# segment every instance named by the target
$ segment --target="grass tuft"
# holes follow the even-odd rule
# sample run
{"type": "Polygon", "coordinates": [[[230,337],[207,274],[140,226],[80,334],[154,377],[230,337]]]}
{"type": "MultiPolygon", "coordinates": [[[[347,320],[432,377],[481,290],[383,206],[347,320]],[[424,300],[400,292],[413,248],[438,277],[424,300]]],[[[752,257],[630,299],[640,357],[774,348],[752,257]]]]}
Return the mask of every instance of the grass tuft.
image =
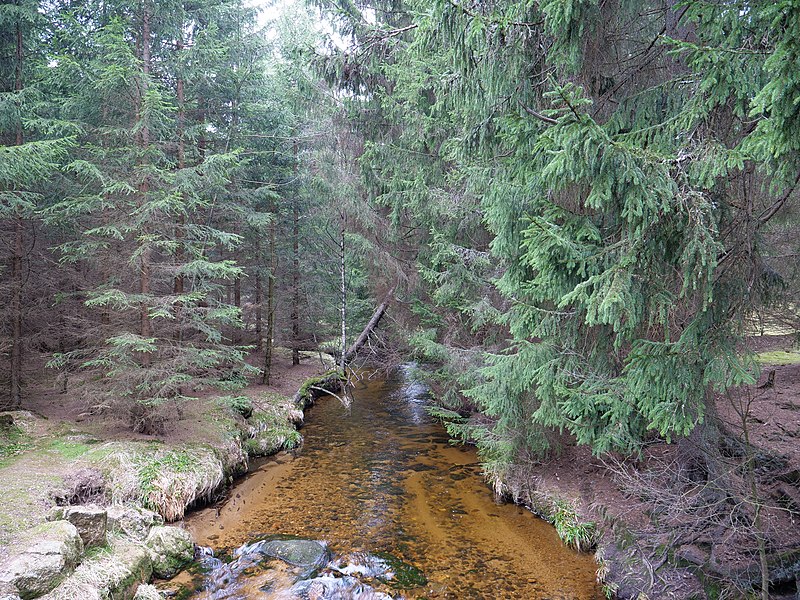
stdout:
{"type": "Polygon", "coordinates": [[[188,506],[202,499],[208,499],[224,480],[225,475],[222,463],[211,448],[202,446],[177,449],[151,448],[149,452],[117,452],[114,458],[116,463],[111,472],[112,501],[122,503],[132,500],[162,515],[167,522],[182,518],[188,506]]]}

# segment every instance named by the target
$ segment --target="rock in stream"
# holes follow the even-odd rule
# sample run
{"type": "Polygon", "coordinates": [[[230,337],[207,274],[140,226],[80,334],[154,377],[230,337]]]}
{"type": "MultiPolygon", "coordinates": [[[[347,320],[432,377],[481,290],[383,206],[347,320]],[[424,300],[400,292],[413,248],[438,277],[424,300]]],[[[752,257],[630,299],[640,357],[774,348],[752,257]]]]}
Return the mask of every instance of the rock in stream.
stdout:
{"type": "Polygon", "coordinates": [[[241,546],[232,553],[233,560],[227,563],[206,552],[199,553],[198,561],[206,572],[201,593],[192,597],[210,600],[240,600],[261,595],[278,600],[391,600],[393,596],[374,587],[386,584],[401,588],[425,585],[425,578],[419,570],[390,555],[378,555],[365,552],[355,552],[334,558],[324,542],[300,539],[265,539],[241,546]],[[412,584],[408,585],[408,573],[413,573],[412,584]]]}

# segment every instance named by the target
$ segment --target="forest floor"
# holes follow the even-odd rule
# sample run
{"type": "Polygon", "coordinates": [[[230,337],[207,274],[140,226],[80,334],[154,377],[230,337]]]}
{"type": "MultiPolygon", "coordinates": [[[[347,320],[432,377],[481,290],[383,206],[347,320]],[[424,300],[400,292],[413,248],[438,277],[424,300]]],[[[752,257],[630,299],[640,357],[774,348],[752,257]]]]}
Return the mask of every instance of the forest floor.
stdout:
{"type": "MultiPolygon", "coordinates": [[[[620,584],[621,597],[635,597],[639,590],[649,589],[649,598],[680,599],[717,597],[729,578],[741,582],[758,578],[756,538],[749,523],[754,515],[746,488],[737,503],[729,495],[738,480],[741,454],[731,450],[732,463],[720,466],[722,481],[709,480],[708,474],[692,474],[699,446],[693,437],[671,444],[655,438],[638,459],[593,456],[588,448],[576,446],[563,437],[561,454],[534,467],[534,488],[545,495],[570,500],[583,518],[597,522],[604,534],[599,547],[611,570],[609,581],[620,584]],[[703,506],[700,498],[720,496],[703,506]]],[[[775,558],[786,558],[784,583],[770,588],[770,598],[796,598],[800,561],[800,354],[792,348],[792,336],[767,336],[750,340],[750,347],[757,352],[763,370],[758,384],[716,397],[713,408],[727,432],[741,438],[743,413],[749,414],[746,423],[755,456],[757,491],[771,568],[781,569],[775,558]],[[767,384],[773,371],[773,385],[767,384]]]]}
{"type": "MultiPolygon", "coordinates": [[[[79,391],[60,393],[53,380],[29,387],[19,411],[13,412],[14,428],[0,430],[0,479],[3,497],[0,507],[0,558],[2,562],[19,533],[44,521],[48,511],[55,503],[69,501],[76,493],[81,501],[91,500],[95,493],[108,499],[110,495],[135,495],[135,482],[125,480],[124,471],[146,466],[146,459],[157,465],[159,471],[184,471],[176,475],[196,477],[196,486],[182,500],[192,502],[219,487],[221,477],[246,468],[248,451],[242,444],[251,423],[218,404],[213,394],[206,394],[172,412],[163,431],[153,435],[133,433],[127,424],[112,411],[96,411],[79,391]],[[205,466],[216,474],[186,473],[186,461],[205,466]]],[[[239,393],[249,397],[262,426],[272,437],[265,442],[264,454],[279,449],[294,432],[294,423],[299,417],[291,399],[306,379],[330,368],[330,364],[309,353],[302,353],[301,365],[292,366],[290,351],[276,348],[270,386],[254,382],[239,393]]],[[[254,355],[250,358],[258,365],[263,356],[254,355]]],[[[170,509],[182,515],[185,505],[170,509]]]]}

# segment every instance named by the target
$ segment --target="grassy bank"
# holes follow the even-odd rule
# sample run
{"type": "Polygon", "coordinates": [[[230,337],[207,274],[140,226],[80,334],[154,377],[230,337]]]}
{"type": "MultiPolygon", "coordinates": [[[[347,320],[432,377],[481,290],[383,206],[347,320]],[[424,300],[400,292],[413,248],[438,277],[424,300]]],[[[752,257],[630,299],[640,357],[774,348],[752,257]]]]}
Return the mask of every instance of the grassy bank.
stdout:
{"type": "Polygon", "coordinates": [[[135,504],[159,513],[168,521],[180,519],[188,507],[211,500],[221,487],[246,470],[250,457],[268,455],[299,444],[302,438],[296,428],[304,414],[291,398],[272,392],[258,392],[235,398],[206,398],[192,409],[196,417],[192,436],[195,441],[163,439],[104,439],[93,427],[81,428],[65,422],[57,423],[25,411],[5,413],[13,423],[0,428],[0,478],[4,483],[4,504],[0,513],[0,546],[8,546],[17,533],[43,521],[48,508],[54,504],[87,502],[135,504]]]}

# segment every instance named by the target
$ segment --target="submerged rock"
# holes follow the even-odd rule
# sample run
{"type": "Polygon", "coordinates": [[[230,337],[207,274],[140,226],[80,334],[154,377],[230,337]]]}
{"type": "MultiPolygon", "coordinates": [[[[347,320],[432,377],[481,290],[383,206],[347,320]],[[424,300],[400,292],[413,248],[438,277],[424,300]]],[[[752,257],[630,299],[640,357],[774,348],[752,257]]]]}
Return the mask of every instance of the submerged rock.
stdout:
{"type": "Polygon", "coordinates": [[[107,523],[108,531],[125,535],[138,540],[144,540],[152,527],[164,525],[164,519],[158,514],[141,508],[118,505],[113,505],[106,509],[108,522],[107,523]]]}
{"type": "Polygon", "coordinates": [[[173,577],[181,568],[192,560],[194,556],[194,544],[191,536],[186,530],[175,527],[156,526],[152,528],[146,539],[145,544],[150,551],[153,565],[153,571],[157,576],[165,579],[173,577]]]}
{"type": "Polygon", "coordinates": [[[287,598],[301,598],[305,600],[392,600],[392,597],[387,594],[377,591],[369,585],[363,583],[354,577],[347,576],[341,577],[335,577],[327,575],[298,582],[282,597],[287,598]]]}
{"type": "Polygon", "coordinates": [[[259,554],[272,558],[277,558],[291,565],[308,569],[314,569],[325,565],[330,559],[330,553],[325,545],[317,541],[297,539],[298,540],[265,540],[244,546],[237,550],[236,555],[259,554]]]}
{"type": "Polygon", "coordinates": [[[107,529],[107,513],[105,509],[96,505],[87,505],[85,506],[72,506],[54,507],[48,515],[47,520],[52,521],[65,520],[73,524],[78,531],[85,548],[107,545],[106,533],[107,529]]]}
{"type": "Polygon", "coordinates": [[[34,543],[24,551],[11,559],[0,571],[0,583],[11,584],[15,586],[23,600],[39,597],[55,588],[61,581],[75,569],[83,553],[83,543],[76,527],[67,521],[61,520],[42,524],[27,533],[34,543]]]}

